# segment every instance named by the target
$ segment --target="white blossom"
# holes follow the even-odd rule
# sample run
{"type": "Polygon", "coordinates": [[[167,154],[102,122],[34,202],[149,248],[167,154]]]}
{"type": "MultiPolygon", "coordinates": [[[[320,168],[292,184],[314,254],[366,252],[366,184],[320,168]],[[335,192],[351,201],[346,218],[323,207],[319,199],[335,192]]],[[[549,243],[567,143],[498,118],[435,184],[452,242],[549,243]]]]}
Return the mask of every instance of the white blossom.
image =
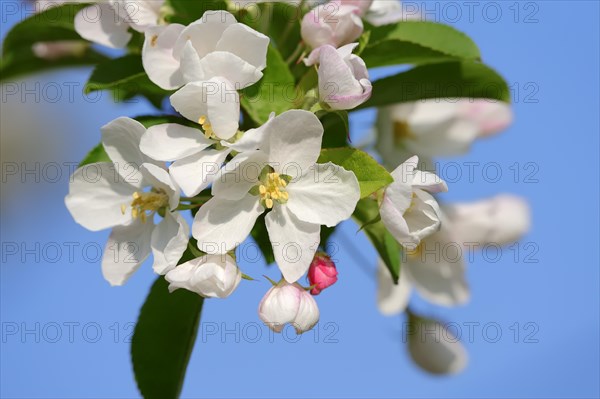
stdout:
{"type": "Polygon", "coordinates": [[[263,298],[260,303],[258,311],[261,320],[271,329],[276,332],[281,332],[287,323],[291,324],[295,329],[298,335],[313,328],[319,320],[319,310],[315,300],[303,287],[296,283],[291,284],[283,280],[271,288],[263,298]]]}

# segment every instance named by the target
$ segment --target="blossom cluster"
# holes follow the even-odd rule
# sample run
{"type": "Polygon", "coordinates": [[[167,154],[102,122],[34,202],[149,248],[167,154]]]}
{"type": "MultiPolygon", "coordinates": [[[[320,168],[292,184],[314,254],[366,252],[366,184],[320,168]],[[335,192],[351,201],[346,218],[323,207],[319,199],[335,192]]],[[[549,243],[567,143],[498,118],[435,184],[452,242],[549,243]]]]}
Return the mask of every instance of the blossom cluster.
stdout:
{"type": "MultiPolygon", "coordinates": [[[[436,99],[398,104],[379,109],[373,142],[366,144],[389,172],[393,183],[364,195],[357,172],[331,162],[320,162],[325,128],[317,113],[352,110],[368,101],[374,92],[367,66],[361,55],[359,41],[364,31],[363,18],[375,27],[404,19],[395,1],[337,0],[315,5],[301,20],[302,55],[298,54],[298,65],[316,70],[315,92],[319,104],[305,103],[271,116],[260,126],[245,128],[240,91],[260,82],[269,66],[267,60],[272,38],[238,21],[232,13],[223,10],[209,11],[189,25],[165,22],[163,1],[138,0],[135,19],[124,2],[116,0],[81,9],[75,18],[75,29],[83,38],[108,47],[123,48],[131,41],[133,30],[143,34],[142,63],[148,78],[161,89],[172,92],[169,105],[187,122],[146,125],[124,116],[102,126],[102,145],[110,161],[84,165],[74,173],[65,202],[76,222],[93,231],[112,229],[102,263],[103,276],[113,285],[122,285],[152,253],[154,271],[169,281],[169,290],[186,289],[208,298],[225,298],[232,294],[246,276],[237,264],[235,250],[248,238],[258,221],[264,223],[282,279],[271,286],[257,308],[260,318],[277,333],[289,322],[299,334],[311,329],[319,320],[319,310],[314,297],[338,281],[337,267],[321,249],[321,226],[331,228],[352,217],[361,199],[377,204],[378,220],[409,257],[401,269],[398,284],[394,284],[388,266],[380,259],[378,305],[384,315],[406,311],[412,287],[432,303],[449,306],[465,303],[469,297],[464,262],[428,262],[416,256],[426,242],[491,242],[507,244],[518,239],[529,228],[529,210],[521,198],[501,196],[474,203],[439,205],[438,196],[449,188],[430,166],[433,158],[464,154],[475,140],[508,128],[513,116],[507,104],[478,99],[436,99]],[[89,23],[86,14],[94,6],[100,7],[101,22],[89,23]],[[100,179],[88,179],[89,168],[99,171],[100,179]],[[189,261],[179,264],[186,251],[193,255],[189,261]],[[299,283],[305,275],[310,285],[306,288],[299,283]],[[186,217],[188,210],[194,211],[191,225],[186,217]]],[[[465,362],[460,359],[441,371],[457,372],[465,362]]]]}

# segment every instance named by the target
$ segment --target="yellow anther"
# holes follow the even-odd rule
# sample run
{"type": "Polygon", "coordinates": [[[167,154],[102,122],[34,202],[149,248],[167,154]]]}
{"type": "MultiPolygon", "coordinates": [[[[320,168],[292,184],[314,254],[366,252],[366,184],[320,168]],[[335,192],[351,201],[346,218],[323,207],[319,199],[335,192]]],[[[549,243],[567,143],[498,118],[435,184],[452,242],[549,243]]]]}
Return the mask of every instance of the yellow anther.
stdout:
{"type": "Polygon", "coordinates": [[[266,194],[267,190],[266,186],[262,185],[260,185],[259,188],[259,193],[262,195],[266,194]]]}
{"type": "Polygon", "coordinates": [[[411,131],[409,126],[407,122],[401,121],[395,121],[394,124],[394,136],[393,134],[395,144],[400,145],[404,140],[409,139],[414,139],[416,138],[415,134],[411,131]]]}
{"type": "Polygon", "coordinates": [[[274,203],[272,199],[271,198],[267,198],[266,200],[265,198],[265,204],[268,209],[272,209],[274,205],[274,203]]]}
{"type": "Polygon", "coordinates": [[[207,117],[203,115],[202,117],[201,115],[198,121],[198,122],[200,125],[204,125],[206,123],[207,117]]]}
{"type": "Polygon", "coordinates": [[[260,196],[260,201],[266,208],[271,209],[274,205],[275,202],[282,204],[286,202],[289,198],[289,194],[284,190],[288,183],[283,179],[282,179],[278,173],[273,172],[265,175],[258,187],[258,193],[260,196]]]}
{"type": "MultiPolygon", "coordinates": [[[[149,192],[134,192],[132,196],[133,200],[130,205],[131,207],[131,214],[134,219],[139,217],[143,223],[158,210],[168,205],[169,199],[166,193],[161,190],[154,190],[149,192]]],[[[121,210],[125,215],[126,205],[121,205],[121,210]]]]}

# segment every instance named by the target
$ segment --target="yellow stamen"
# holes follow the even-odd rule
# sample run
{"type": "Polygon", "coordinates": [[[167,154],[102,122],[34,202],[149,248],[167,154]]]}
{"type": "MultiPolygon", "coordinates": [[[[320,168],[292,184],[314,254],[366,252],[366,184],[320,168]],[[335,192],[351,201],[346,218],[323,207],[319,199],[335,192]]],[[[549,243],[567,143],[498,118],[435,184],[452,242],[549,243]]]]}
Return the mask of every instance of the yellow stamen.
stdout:
{"type": "Polygon", "coordinates": [[[394,121],[394,141],[395,145],[400,145],[404,141],[408,139],[415,139],[416,137],[414,133],[410,129],[409,124],[404,121],[394,121]]]}
{"type": "Polygon", "coordinates": [[[270,209],[274,206],[275,202],[282,204],[288,201],[289,195],[285,189],[287,182],[283,179],[282,179],[278,173],[273,172],[267,174],[263,179],[258,187],[258,191],[261,203],[267,208],[270,209]]]}
{"type": "Polygon", "coordinates": [[[272,199],[270,198],[266,198],[265,200],[265,204],[268,209],[272,209],[274,205],[274,203],[272,199]]]}
{"type": "MultiPolygon", "coordinates": [[[[162,190],[153,189],[151,192],[134,192],[132,196],[133,200],[130,205],[131,207],[131,214],[134,219],[139,217],[143,223],[156,212],[160,209],[168,205],[169,199],[166,193],[162,190]]],[[[122,214],[125,214],[127,207],[124,203],[121,207],[122,214]]]]}

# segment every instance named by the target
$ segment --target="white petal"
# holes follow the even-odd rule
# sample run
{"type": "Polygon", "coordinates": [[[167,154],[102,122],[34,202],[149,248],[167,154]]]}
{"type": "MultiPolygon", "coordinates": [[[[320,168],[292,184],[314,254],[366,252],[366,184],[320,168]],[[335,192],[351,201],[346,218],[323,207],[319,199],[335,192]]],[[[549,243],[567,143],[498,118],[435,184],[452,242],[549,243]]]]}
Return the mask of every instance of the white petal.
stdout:
{"type": "Polygon", "coordinates": [[[266,155],[259,151],[248,153],[241,153],[237,155],[222,168],[218,173],[213,183],[212,190],[213,196],[229,200],[237,200],[246,196],[251,188],[258,184],[258,178],[263,168],[267,165],[266,160],[266,155]]]}
{"type": "Polygon", "coordinates": [[[319,321],[320,313],[316,302],[312,295],[305,291],[302,287],[298,285],[300,292],[300,305],[298,309],[298,313],[293,324],[297,334],[301,334],[312,329],[319,321]]]}
{"type": "Polygon", "coordinates": [[[65,203],[69,211],[77,223],[90,230],[95,231],[130,223],[132,219],[129,212],[123,213],[121,209],[123,205],[127,206],[131,203],[133,194],[138,188],[123,181],[112,163],[93,163],[77,169],[71,177],[68,194],[65,199],[65,203]]]}
{"type": "Polygon", "coordinates": [[[185,43],[180,59],[180,68],[183,80],[186,83],[206,80],[208,78],[201,64],[201,58],[190,41],[185,43]]]}
{"type": "MultiPolygon", "coordinates": [[[[441,224],[440,217],[440,211],[436,201],[431,195],[421,190],[416,189],[414,193],[416,195],[413,200],[410,208],[403,215],[409,230],[407,236],[399,235],[395,235],[395,237],[401,245],[405,246],[410,245],[418,245],[421,240],[439,230],[441,224]]],[[[395,233],[390,231],[393,235],[395,233]]]]}
{"type": "Polygon", "coordinates": [[[169,162],[184,158],[197,153],[203,150],[214,143],[205,137],[201,130],[177,124],[171,123],[157,125],[148,128],[145,134],[141,137],[140,147],[141,151],[148,156],[156,160],[169,162]]]}
{"type": "Polygon", "coordinates": [[[264,208],[260,205],[257,197],[248,195],[241,199],[236,201],[230,201],[219,198],[213,198],[201,207],[195,217],[192,227],[192,234],[198,241],[198,248],[206,253],[215,254],[224,254],[238,246],[247,238],[257,219],[264,212],[264,208]]]}
{"type": "Polygon", "coordinates": [[[320,241],[320,225],[304,222],[300,220],[289,211],[285,205],[276,205],[271,212],[268,213],[265,219],[266,225],[276,261],[286,281],[293,283],[302,277],[308,270],[320,241]]]}
{"type": "Polygon", "coordinates": [[[455,374],[461,372],[465,367],[468,360],[468,356],[462,344],[455,338],[450,330],[440,323],[432,320],[427,320],[419,319],[413,322],[413,329],[408,335],[408,347],[410,355],[417,365],[429,372],[435,374],[455,374]]]}
{"type": "Polygon", "coordinates": [[[113,286],[119,286],[124,284],[129,278],[139,267],[149,255],[151,251],[151,237],[154,226],[152,221],[142,222],[137,218],[133,223],[127,226],[118,226],[113,229],[108,239],[104,252],[102,262],[102,272],[105,279],[113,286]]]}
{"type": "Polygon", "coordinates": [[[106,3],[99,3],[84,8],[76,14],[74,23],[76,32],[83,38],[102,45],[113,48],[122,48],[126,46],[132,36],[128,31],[129,25],[118,15],[110,4],[106,3]]]}
{"type": "Polygon", "coordinates": [[[160,18],[160,10],[164,3],[164,0],[118,0],[112,3],[121,7],[120,11],[132,28],[140,32],[144,32],[147,29],[157,24],[160,18]]]}
{"type": "Polygon", "coordinates": [[[233,53],[221,51],[215,51],[208,54],[200,60],[201,67],[205,75],[204,79],[209,79],[215,77],[222,77],[231,82],[236,90],[240,90],[257,82],[262,78],[263,74],[260,69],[252,65],[233,53]]]}
{"type": "Polygon", "coordinates": [[[103,146],[110,158],[116,166],[119,173],[124,180],[132,185],[141,186],[143,182],[139,169],[143,163],[148,163],[159,164],[141,152],[140,147],[141,136],[147,131],[142,124],[130,118],[125,117],[121,117],[112,121],[101,128],[103,146]]]}
{"type": "Polygon", "coordinates": [[[508,245],[518,240],[529,231],[531,224],[531,213],[528,203],[523,198],[516,196],[503,194],[491,198],[470,203],[458,203],[447,206],[446,210],[450,223],[450,228],[453,234],[460,243],[483,246],[487,244],[500,245],[508,245]]]}
{"type": "Polygon", "coordinates": [[[180,194],[179,193],[179,189],[172,179],[168,172],[164,169],[155,165],[146,163],[141,166],[140,170],[144,178],[152,187],[163,190],[169,196],[169,206],[172,211],[179,205],[180,194]]]}
{"type": "Polygon", "coordinates": [[[202,17],[185,28],[175,46],[175,51],[176,57],[180,55],[188,41],[192,44],[199,57],[203,57],[207,54],[215,50],[218,42],[226,29],[231,25],[236,23],[235,17],[231,14],[225,11],[206,11],[202,17]]]}
{"type": "Polygon", "coordinates": [[[439,177],[435,174],[430,172],[414,170],[413,184],[413,188],[418,188],[424,190],[428,192],[433,193],[447,192],[448,188],[446,182],[439,177]]]}
{"type": "Polygon", "coordinates": [[[222,139],[228,139],[234,136],[237,132],[239,125],[240,114],[239,95],[230,83],[220,78],[215,78],[207,81],[197,82],[188,84],[171,96],[171,103],[175,109],[188,119],[197,122],[202,117],[207,117],[210,124],[216,136],[222,139]]]}
{"type": "Polygon", "coordinates": [[[378,308],[383,315],[390,316],[402,313],[406,308],[410,299],[411,289],[410,277],[405,271],[404,265],[401,266],[400,277],[397,285],[393,282],[391,274],[383,261],[379,258],[378,267],[378,283],[377,300],[378,308]]]}
{"type": "Polygon", "coordinates": [[[452,119],[435,122],[429,121],[422,123],[411,123],[409,126],[409,136],[403,142],[408,151],[428,157],[435,157],[442,156],[444,157],[461,155],[469,151],[471,145],[476,138],[479,132],[476,124],[467,120],[452,118],[452,119]]]}
{"type": "Polygon", "coordinates": [[[172,90],[181,87],[184,83],[183,77],[180,68],[180,61],[173,56],[173,47],[177,39],[185,27],[179,24],[169,24],[171,25],[153,27],[147,30],[145,34],[145,41],[142,50],[142,59],[144,68],[150,79],[160,87],[166,90],[172,90]]]}
{"type": "Polygon", "coordinates": [[[466,99],[462,103],[461,111],[464,116],[477,124],[480,136],[489,136],[504,130],[513,122],[513,114],[509,104],[502,102],[485,99],[466,99]]]}
{"type": "Polygon", "coordinates": [[[186,196],[192,197],[198,194],[212,183],[217,176],[230,150],[217,150],[211,149],[199,152],[189,157],[178,160],[171,164],[169,170],[173,178],[181,188],[186,196]]]}
{"type": "Polygon", "coordinates": [[[465,278],[465,267],[462,255],[463,248],[452,240],[445,230],[443,230],[424,239],[421,243],[421,250],[413,255],[409,255],[406,262],[402,264],[403,269],[409,272],[413,283],[418,293],[430,302],[443,306],[454,306],[466,303],[470,296],[468,285],[465,278]]]}
{"type": "Polygon", "coordinates": [[[263,70],[266,66],[267,49],[270,41],[269,37],[262,34],[243,24],[238,23],[229,26],[224,32],[216,46],[216,50],[233,53],[258,69],[263,70]]]}
{"type": "Polygon", "coordinates": [[[297,177],[306,174],[308,168],[314,165],[319,157],[324,129],[321,123],[314,113],[302,110],[290,110],[270,120],[266,128],[269,139],[269,163],[277,172],[297,177]]]}
{"type": "Polygon", "coordinates": [[[281,332],[287,323],[293,323],[297,315],[301,300],[301,293],[296,285],[284,283],[279,283],[278,285],[271,288],[266,294],[260,302],[258,312],[261,319],[267,326],[276,332],[281,332]]]}
{"type": "Polygon", "coordinates": [[[346,170],[342,167],[331,163],[325,164],[315,164],[307,174],[296,181],[292,181],[288,187],[289,199],[286,205],[301,221],[332,227],[345,220],[350,218],[360,197],[360,189],[358,181],[354,173],[346,170]]]}
{"type": "Polygon", "coordinates": [[[235,261],[230,255],[206,255],[201,258],[202,262],[198,266],[190,281],[193,291],[205,297],[225,298],[231,295],[238,286],[242,278],[242,274],[235,261]]]}
{"type": "Polygon", "coordinates": [[[178,262],[181,258],[187,247],[189,239],[189,228],[186,222],[179,212],[166,212],[162,221],[157,225],[152,234],[151,241],[151,246],[154,259],[153,268],[156,273],[163,275],[175,268],[178,262]]]}
{"type": "Polygon", "coordinates": [[[175,110],[189,120],[198,123],[200,117],[207,116],[208,109],[204,95],[205,90],[204,90],[202,82],[188,83],[170,97],[170,101],[175,110]]]}

